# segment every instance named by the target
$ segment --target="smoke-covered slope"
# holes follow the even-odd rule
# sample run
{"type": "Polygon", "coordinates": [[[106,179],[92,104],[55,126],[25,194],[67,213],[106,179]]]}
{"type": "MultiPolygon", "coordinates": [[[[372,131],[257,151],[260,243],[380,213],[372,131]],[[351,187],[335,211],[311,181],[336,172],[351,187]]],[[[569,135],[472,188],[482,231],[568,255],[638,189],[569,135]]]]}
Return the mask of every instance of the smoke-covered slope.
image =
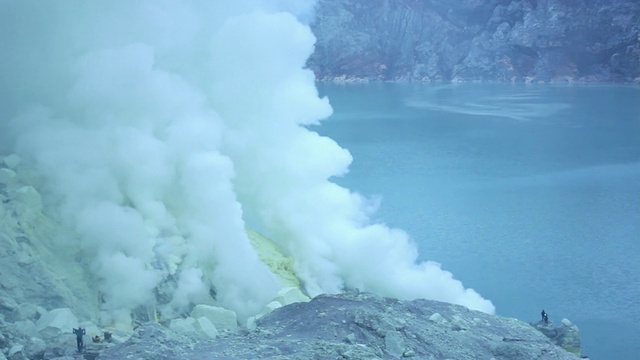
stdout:
{"type": "Polygon", "coordinates": [[[583,0],[568,1],[558,0],[512,0],[474,1],[406,0],[399,1],[379,0],[366,1],[354,0],[320,0],[313,29],[319,41],[309,64],[320,80],[471,81],[475,80],[541,82],[603,81],[640,82],[640,2],[628,0],[599,1],[583,0]]]}
{"type": "Polygon", "coordinates": [[[14,155],[4,160],[0,155],[0,257],[1,261],[0,272],[0,316],[10,322],[34,318],[44,313],[48,309],[63,307],[73,307],[76,313],[86,319],[96,319],[99,307],[99,302],[96,284],[92,277],[86,270],[87,264],[81,256],[80,249],[75,245],[70,233],[44,213],[40,194],[29,184],[27,171],[14,171],[24,167],[19,164],[19,158],[14,155]]]}
{"type": "MultiPolygon", "coordinates": [[[[305,127],[327,117],[332,112],[328,99],[318,97],[313,73],[304,67],[316,41],[305,19],[311,19],[314,2],[261,1],[215,2],[149,2],[0,1],[0,127],[1,147],[5,154],[15,153],[22,159],[15,183],[4,187],[6,202],[21,193],[10,191],[12,186],[28,186],[41,202],[32,213],[48,215],[30,225],[17,218],[18,228],[6,233],[8,248],[24,243],[52,245],[57,239],[46,223],[50,217],[65,233],[63,245],[72,250],[50,248],[49,253],[61,263],[82,267],[73,272],[87,276],[66,278],[77,287],[91,289],[91,297],[72,290],[77,299],[101,310],[97,322],[128,327],[137,312],[171,318],[184,314],[196,304],[214,304],[236,312],[241,322],[259,313],[284,285],[259,255],[246,232],[247,226],[262,229],[275,240],[285,260],[276,262],[295,274],[289,282],[297,283],[311,296],[354,288],[405,299],[426,297],[455,303],[491,313],[494,305],[432,262],[419,262],[416,246],[404,231],[372,222],[368,216],[375,210],[372,202],[332,182],[331,177],[344,175],[352,158],[346,149],[305,127]],[[34,235],[24,233],[25,227],[33,227],[34,235]]],[[[40,306],[62,306],[45,302],[42,296],[26,293],[14,297],[16,303],[28,302],[40,306]]],[[[89,309],[77,310],[73,299],[61,301],[84,318],[89,309]]],[[[34,263],[47,261],[44,255],[34,257],[34,263]]]]}

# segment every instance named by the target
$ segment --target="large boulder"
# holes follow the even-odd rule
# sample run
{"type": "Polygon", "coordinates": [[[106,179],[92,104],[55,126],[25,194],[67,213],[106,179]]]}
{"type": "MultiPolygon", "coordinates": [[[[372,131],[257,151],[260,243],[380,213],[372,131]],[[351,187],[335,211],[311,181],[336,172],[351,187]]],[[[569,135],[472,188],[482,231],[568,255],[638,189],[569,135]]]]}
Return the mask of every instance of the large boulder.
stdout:
{"type": "Polygon", "coordinates": [[[295,287],[287,287],[289,288],[284,288],[280,290],[274,300],[280,302],[280,304],[284,306],[298,302],[305,302],[310,301],[310,298],[303,294],[299,288],[295,287]]]}
{"type": "Polygon", "coordinates": [[[47,345],[44,340],[36,337],[31,337],[22,350],[23,354],[29,359],[43,359],[45,352],[47,348],[47,345]]]}
{"type": "Polygon", "coordinates": [[[562,326],[562,330],[558,339],[558,345],[570,352],[580,355],[581,353],[581,341],[578,327],[569,320],[565,318],[561,320],[562,326]]]}
{"type": "Polygon", "coordinates": [[[27,338],[40,336],[39,335],[36,325],[32,321],[28,320],[21,320],[7,326],[7,329],[11,332],[27,338]]]}
{"type": "Polygon", "coordinates": [[[581,355],[581,341],[578,327],[565,317],[557,327],[552,321],[545,323],[541,321],[530,324],[546,336],[557,345],[568,351],[577,355],[581,355]]]}
{"type": "Polygon", "coordinates": [[[204,317],[198,317],[193,324],[196,331],[201,335],[211,338],[216,338],[219,334],[219,333],[215,326],[211,322],[208,318],[204,317]]]}
{"type": "Polygon", "coordinates": [[[36,218],[41,214],[42,210],[42,202],[40,194],[31,186],[23,186],[16,190],[14,198],[17,201],[16,208],[17,215],[21,218],[27,220],[32,220],[36,218]]]}
{"type": "Polygon", "coordinates": [[[45,338],[51,338],[57,336],[62,333],[68,333],[72,332],[72,329],[78,327],[78,319],[69,308],[58,308],[50,311],[39,319],[36,324],[36,327],[39,333],[45,338]]]}
{"type": "Polygon", "coordinates": [[[184,335],[198,335],[210,338],[215,338],[219,335],[218,331],[208,318],[204,317],[200,317],[196,319],[189,317],[185,319],[180,318],[171,320],[169,327],[171,330],[184,335]]]}
{"type": "Polygon", "coordinates": [[[191,317],[185,319],[181,318],[173,319],[170,321],[169,328],[174,331],[186,335],[191,335],[197,333],[194,327],[195,319],[191,317]]]}
{"type": "Polygon", "coordinates": [[[46,309],[29,302],[25,302],[18,305],[14,310],[12,314],[14,319],[18,321],[19,320],[28,320],[35,321],[39,319],[43,315],[47,313],[46,309]]]}
{"type": "Polygon", "coordinates": [[[2,160],[2,162],[7,168],[14,169],[22,162],[22,160],[19,156],[15,154],[10,154],[12,155],[5,156],[2,160]]]}
{"type": "Polygon", "coordinates": [[[23,351],[24,347],[24,346],[20,344],[16,344],[10,347],[12,348],[9,349],[8,354],[7,354],[10,359],[12,358],[23,351]]]}
{"type": "Polygon", "coordinates": [[[270,313],[274,310],[283,306],[280,302],[276,301],[272,301],[266,305],[265,306],[262,312],[255,317],[258,318],[259,318],[270,313]]]}
{"type": "Polygon", "coordinates": [[[233,330],[237,330],[237,316],[233,311],[219,307],[201,304],[195,306],[193,310],[191,311],[190,316],[196,319],[203,317],[207,318],[215,327],[218,331],[233,330]]]}

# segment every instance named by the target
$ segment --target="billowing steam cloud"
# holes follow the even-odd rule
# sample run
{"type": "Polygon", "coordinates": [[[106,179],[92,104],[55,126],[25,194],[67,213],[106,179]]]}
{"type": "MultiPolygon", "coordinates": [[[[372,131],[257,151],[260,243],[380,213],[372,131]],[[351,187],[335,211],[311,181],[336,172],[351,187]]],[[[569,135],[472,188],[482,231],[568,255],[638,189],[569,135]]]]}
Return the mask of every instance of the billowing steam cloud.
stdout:
{"type": "Polygon", "coordinates": [[[178,282],[170,294],[167,313],[210,298],[210,289],[215,289],[217,302],[245,317],[258,312],[278,291],[278,282],[256,255],[245,233],[245,221],[268,231],[296,259],[296,269],[310,295],[352,287],[400,298],[424,297],[448,301],[492,313],[493,306],[432,262],[416,263],[417,251],[404,232],[369,222],[371,202],[329,181],[330,177],[344,174],[352,158],[334,142],[303,127],[331,115],[329,101],[318,97],[312,72],[303,68],[313,49],[314,37],[304,22],[313,16],[313,3],[309,1],[46,1],[0,1],[1,79],[0,87],[3,145],[31,160],[45,179],[48,198],[67,225],[76,232],[104,294],[105,310],[113,315],[126,314],[135,307],[153,301],[157,289],[167,278],[178,282]]]}

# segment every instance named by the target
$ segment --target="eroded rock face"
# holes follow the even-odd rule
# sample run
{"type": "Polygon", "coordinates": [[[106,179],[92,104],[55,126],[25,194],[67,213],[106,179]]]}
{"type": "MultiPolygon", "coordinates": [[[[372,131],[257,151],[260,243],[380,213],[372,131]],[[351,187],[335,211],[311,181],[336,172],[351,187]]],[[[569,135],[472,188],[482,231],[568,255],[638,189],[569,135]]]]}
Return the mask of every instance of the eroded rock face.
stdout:
{"type": "Polygon", "coordinates": [[[81,266],[82,258],[78,259],[79,249],[64,245],[67,234],[58,223],[44,214],[41,195],[23,176],[20,158],[15,155],[0,156],[0,174],[11,174],[9,181],[0,181],[0,269],[0,276],[2,283],[0,290],[0,313],[9,322],[24,320],[36,322],[46,310],[69,307],[79,316],[86,318],[93,318],[98,313],[98,299],[96,285],[87,277],[86,269],[81,266]]]}
{"type": "Polygon", "coordinates": [[[595,81],[640,82],[640,2],[630,0],[502,0],[482,1],[406,0],[402,1],[380,0],[319,0],[317,19],[312,28],[318,39],[315,51],[308,63],[319,80],[366,81],[373,80],[428,81],[473,81],[477,80],[535,82],[588,82],[595,81]]]}
{"type": "Polygon", "coordinates": [[[86,271],[75,258],[78,250],[64,245],[64,231],[54,220],[44,214],[41,196],[25,173],[21,159],[15,154],[4,156],[0,154],[0,277],[2,281],[0,288],[0,359],[48,359],[69,351],[73,353],[75,345],[71,329],[79,324],[75,314],[89,319],[96,316],[98,311],[98,299],[96,286],[86,277],[86,271]]]}
{"type": "Polygon", "coordinates": [[[552,322],[547,323],[539,322],[530,324],[550,339],[556,344],[564,349],[577,355],[581,355],[581,341],[578,327],[567,319],[562,319],[559,325],[556,325],[552,322]]]}
{"type": "Polygon", "coordinates": [[[173,332],[157,324],[146,324],[127,342],[112,347],[98,356],[103,360],[113,360],[144,354],[145,358],[218,359],[253,359],[257,358],[280,359],[390,359],[405,358],[430,359],[575,359],[579,357],[560,348],[544,335],[528,324],[515,319],[503,318],[469,310],[465,307],[429,300],[402,301],[361,293],[349,293],[337,295],[321,295],[308,302],[297,303],[279,308],[259,320],[256,329],[250,332],[239,331],[226,333],[212,340],[205,340],[173,332]]]}

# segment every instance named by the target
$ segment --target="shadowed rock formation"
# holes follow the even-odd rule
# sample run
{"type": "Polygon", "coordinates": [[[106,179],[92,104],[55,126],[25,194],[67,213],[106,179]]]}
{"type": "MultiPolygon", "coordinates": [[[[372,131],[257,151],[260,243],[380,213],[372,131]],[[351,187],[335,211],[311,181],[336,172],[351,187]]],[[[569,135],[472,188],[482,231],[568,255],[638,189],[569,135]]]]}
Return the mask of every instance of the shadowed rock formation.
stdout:
{"type": "Polygon", "coordinates": [[[442,0],[320,0],[313,30],[318,38],[315,51],[308,64],[320,81],[478,81],[559,82],[640,82],[640,2],[627,0],[539,0],[446,1],[442,0]]]}

